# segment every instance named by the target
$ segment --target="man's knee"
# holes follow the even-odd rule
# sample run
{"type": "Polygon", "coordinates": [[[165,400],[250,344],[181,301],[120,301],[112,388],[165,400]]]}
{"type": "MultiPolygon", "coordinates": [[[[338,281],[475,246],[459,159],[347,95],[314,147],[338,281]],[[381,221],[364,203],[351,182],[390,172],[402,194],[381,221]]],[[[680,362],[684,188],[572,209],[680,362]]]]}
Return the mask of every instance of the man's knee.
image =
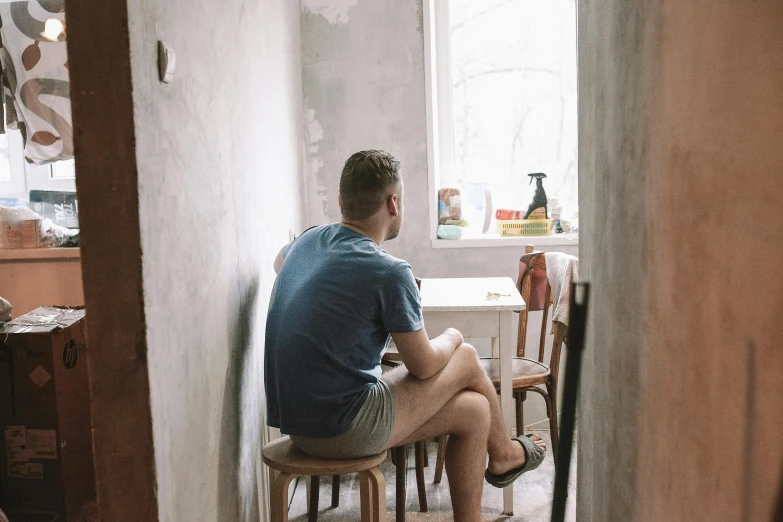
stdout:
{"type": "Polygon", "coordinates": [[[474,361],[478,362],[479,358],[476,349],[471,345],[467,343],[463,343],[456,348],[454,356],[469,361],[474,361]]]}
{"type": "Polygon", "coordinates": [[[489,430],[490,418],[490,408],[488,400],[483,394],[471,391],[463,391],[455,396],[456,404],[460,412],[460,416],[463,420],[466,430],[472,432],[478,431],[482,433],[489,430]]]}
{"type": "Polygon", "coordinates": [[[483,373],[483,369],[480,362],[480,359],[476,350],[471,344],[464,343],[457,347],[454,355],[465,368],[464,375],[468,375],[471,371],[477,373],[483,373]]]}

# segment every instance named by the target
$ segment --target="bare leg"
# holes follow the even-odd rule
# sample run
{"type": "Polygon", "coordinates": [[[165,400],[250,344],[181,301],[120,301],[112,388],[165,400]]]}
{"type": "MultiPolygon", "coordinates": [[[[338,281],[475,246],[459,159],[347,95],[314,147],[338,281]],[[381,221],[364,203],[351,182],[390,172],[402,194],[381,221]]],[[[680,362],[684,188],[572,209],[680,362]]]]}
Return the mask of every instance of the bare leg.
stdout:
{"type": "MultiPolygon", "coordinates": [[[[455,352],[451,359],[443,369],[431,378],[420,380],[410,375],[403,366],[384,375],[383,379],[388,382],[394,394],[395,410],[395,426],[387,447],[393,447],[405,442],[413,442],[421,438],[418,433],[412,437],[416,431],[431,419],[460,391],[472,391],[483,395],[488,402],[490,414],[489,431],[486,444],[489,455],[489,469],[492,473],[499,474],[520,466],[525,463],[525,454],[521,445],[513,441],[507,436],[498,398],[494,387],[481,366],[474,348],[464,343],[455,352]]],[[[465,425],[463,429],[477,429],[477,422],[466,415],[458,420],[465,425]]],[[[545,448],[545,443],[535,435],[533,439],[540,447],[545,448]]],[[[451,431],[446,430],[429,436],[447,433],[451,435],[451,431]]]]}
{"type": "Polygon", "coordinates": [[[428,421],[411,434],[405,443],[426,439],[444,433],[450,433],[446,457],[446,468],[449,478],[449,485],[455,522],[477,522],[481,520],[481,504],[483,475],[486,458],[486,442],[490,423],[489,406],[485,397],[478,393],[470,391],[459,391],[428,421]],[[466,423],[464,419],[471,419],[471,423],[466,423]]]}

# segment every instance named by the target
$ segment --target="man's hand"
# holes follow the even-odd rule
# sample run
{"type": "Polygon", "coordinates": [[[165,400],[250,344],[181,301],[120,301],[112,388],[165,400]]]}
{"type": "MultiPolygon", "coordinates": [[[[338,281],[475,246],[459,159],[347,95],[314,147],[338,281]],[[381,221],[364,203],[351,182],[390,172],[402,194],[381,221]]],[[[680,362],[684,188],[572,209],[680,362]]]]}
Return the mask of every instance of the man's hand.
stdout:
{"type": "Polygon", "coordinates": [[[464,338],[462,334],[457,329],[453,328],[449,328],[441,335],[447,335],[451,337],[455,340],[456,344],[455,348],[464,343],[464,338]]]}
{"type": "Polygon", "coordinates": [[[274,262],[274,269],[277,275],[279,273],[284,261],[284,253],[285,249],[288,245],[287,243],[280,251],[276,257],[276,258],[274,262]]]}
{"type": "Polygon", "coordinates": [[[419,379],[426,379],[436,374],[448,363],[457,347],[464,343],[463,335],[455,328],[449,328],[442,334],[434,339],[430,340],[427,335],[426,330],[423,328],[415,332],[396,334],[391,335],[397,347],[403,362],[411,374],[419,379]]]}

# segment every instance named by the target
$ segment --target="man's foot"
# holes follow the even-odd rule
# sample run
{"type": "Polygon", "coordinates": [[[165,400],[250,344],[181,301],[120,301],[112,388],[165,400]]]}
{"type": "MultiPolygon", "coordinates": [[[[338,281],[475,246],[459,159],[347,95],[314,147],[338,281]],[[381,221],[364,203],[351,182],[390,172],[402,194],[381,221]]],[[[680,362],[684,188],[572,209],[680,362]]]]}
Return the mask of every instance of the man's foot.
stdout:
{"type": "Polygon", "coordinates": [[[491,485],[498,488],[504,488],[509,486],[524,473],[529,472],[538,468],[545,458],[546,454],[545,448],[542,441],[537,436],[537,440],[532,440],[535,435],[517,437],[513,440],[518,443],[523,447],[526,457],[524,464],[500,474],[495,474],[488,470],[485,471],[485,480],[491,485]]]}
{"type": "MultiPolygon", "coordinates": [[[[526,454],[524,449],[521,444],[513,440],[509,439],[507,452],[501,455],[491,455],[487,469],[491,474],[500,475],[524,465],[526,461],[526,454]]],[[[537,446],[546,451],[546,443],[537,435],[533,435],[529,437],[537,446]]]]}

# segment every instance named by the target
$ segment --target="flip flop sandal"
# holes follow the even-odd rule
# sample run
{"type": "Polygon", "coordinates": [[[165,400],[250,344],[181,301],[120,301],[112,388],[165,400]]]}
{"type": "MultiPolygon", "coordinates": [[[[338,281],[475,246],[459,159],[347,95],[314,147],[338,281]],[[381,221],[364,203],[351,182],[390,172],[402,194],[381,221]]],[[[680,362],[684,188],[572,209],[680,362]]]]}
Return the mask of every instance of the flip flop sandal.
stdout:
{"type": "Polygon", "coordinates": [[[525,436],[513,439],[522,445],[526,455],[526,460],[523,466],[510,470],[505,473],[497,475],[489,472],[489,470],[485,470],[485,479],[491,485],[498,488],[504,488],[510,485],[520,476],[525,473],[536,469],[544,460],[546,455],[546,451],[535,444],[530,438],[533,434],[529,434],[525,436]]]}

